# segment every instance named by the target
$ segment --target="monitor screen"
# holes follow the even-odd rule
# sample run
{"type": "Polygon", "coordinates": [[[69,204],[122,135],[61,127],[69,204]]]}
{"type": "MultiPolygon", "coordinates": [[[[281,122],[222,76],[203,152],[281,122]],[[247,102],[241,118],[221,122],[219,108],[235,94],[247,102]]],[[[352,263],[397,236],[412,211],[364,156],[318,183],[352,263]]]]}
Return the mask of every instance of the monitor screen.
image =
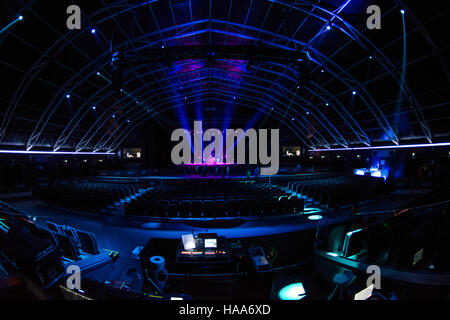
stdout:
{"type": "Polygon", "coordinates": [[[301,154],[301,147],[299,146],[283,146],[282,149],[282,154],[283,156],[294,157],[299,157],[301,154]]]}
{"type": "Polygon", "coordinates": [[[210,238],[206,238],[205,241],[205,248],[216,248],[217,246],[217,239],[210,238]]]}
{"type": "Polygon", "coordinates": [[[188,234],[186,235],[182,235],[182,240],[183,246],[185,250],[191,250],[196,248],[194,236],[192,234],[188,234]]]}
{"type": "Polygon", "coordinates": [[[122,158],[130,159],[132,158],[136,158],[138,159],[142,157],[142,148],[123,148],[122,151],[122,158]]]}

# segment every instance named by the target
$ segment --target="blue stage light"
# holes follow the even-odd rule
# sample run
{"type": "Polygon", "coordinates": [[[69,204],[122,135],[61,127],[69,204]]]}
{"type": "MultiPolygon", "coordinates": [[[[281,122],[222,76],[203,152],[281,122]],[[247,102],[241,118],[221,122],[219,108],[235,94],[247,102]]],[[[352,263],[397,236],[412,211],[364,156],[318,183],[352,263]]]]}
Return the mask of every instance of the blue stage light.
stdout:
{"type": "Polygon", "coordinates": [[[313,221],[320,220],[324,217],[321,215],[311,215],[307,217],[309,218],[308,219],[313,221]]]}
{"type": "Polygon", "coordinates": [[[66,98],[69,99],[71,97],[70,94],[66,94],[66,98]]]}
{"type": "Polygon", "coordinates": [[[91,31],[92,34],[95,34],[96,33],[96,29],[94,28],[92,28],[91,31]]]}
{"type": "Polygon", "coordinates": [[[0,34],[1,34],[7,30],[11,27],[16,23],[21,20],[23,20],[23,16],[19,15],[21,16],[19,16],[14,20],[2,28],[0,28],[0,34]]]}
{"type": "Polygon", "coordinates": [[[306,296],[306,293],[303,284],[300,282],[296,283],[294,283],[286,286],[279,291],[278,296],[281,300],[300,300],[306,296]]]}
{"type": "Polygon", "coordinates": [[[326,28],[328,30],[332,29],[330,28],[332,27],[328,25],[326,28]]]}
{"type": "Polygon", "coordinates": [[[95,110],[96,108],[96,106],[92,106],[92,109],[95,110]]]}
{"type": "Polygon", "coordinates": [[[100,72],[95,73],[99,76],[100,74],[100,72]]]}
{"type": "Polygon", "coordinates": [[[355,91],[353,91],[352,94],[355,95],[358,93],[355,91]]]}
{"type": "Polygon", "coordinates": [[[405,10],[403,9],[399,11],[401,12],[400,13],[403,15],[405,14],[405,10]]]}

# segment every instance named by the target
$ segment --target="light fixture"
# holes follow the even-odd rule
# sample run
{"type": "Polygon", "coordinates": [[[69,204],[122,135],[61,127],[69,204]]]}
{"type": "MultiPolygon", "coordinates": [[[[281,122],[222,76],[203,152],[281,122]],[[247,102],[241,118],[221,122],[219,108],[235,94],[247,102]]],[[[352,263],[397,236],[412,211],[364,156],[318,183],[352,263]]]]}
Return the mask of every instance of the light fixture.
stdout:
{"type": "Polygon", "coordinates": [[[401,9],[400,12],[403,16],[405,14],[405,10],[403,9],[401,9]]]}
{"type": "Polygon", "coordinates": [[[358,93],[355,91],[353,91],[352,94],[355,95],[358,93]]]}
{"type": "Polygon", "coordinates": [[[19,15],[18,20],[23,20],[23,16],[21,15],[19,15]]]}
{"type": "Polygon", "coordinates": [[[331,29],[331,26],[327,25],[326,29],[329,30],[331,29]]]}
{"type": "Polygon", "coordinates": [[[92,34],[95,34],[96,33],[96,29],[94,28],[92,28],[91,31],[92,34]]]}
{"type": "Polygon", "coordinates": [[[69,99],[71,97],[70,94],[66,94],[66,98],[69,99]]]}
{"type": "Polygon", "coordinates": [[[310,220],[315,221],[323,219],[323,216],[321,215],[309,215],[308,218],[310,220]]]}
{"type": "Polygon", "coordinates": [[[284,300],[300,300],[305,297],[306,297],[306,293],[303,284],[300,282],[296,283],[294,283],[286,286],[281,289],[278,294],[279,299],[284,300]]]}
{"type": "Polygon", "coordinates": [[[96,106],[92,106],[92,109],[95,110],[96,108],[96,106]]]}

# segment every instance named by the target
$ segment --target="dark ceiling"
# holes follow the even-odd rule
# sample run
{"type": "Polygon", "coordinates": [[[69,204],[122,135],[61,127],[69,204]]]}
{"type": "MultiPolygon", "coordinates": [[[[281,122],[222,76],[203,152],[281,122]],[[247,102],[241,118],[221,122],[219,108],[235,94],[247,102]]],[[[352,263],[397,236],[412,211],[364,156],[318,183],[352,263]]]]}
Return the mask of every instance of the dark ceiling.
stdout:
{"type": "Polygon", "coordinates": [[[0,11],[0,70],[3,84],[0,96],[0,144],[4,147],[35,149],[112,151],[116,149],[134,129],[148,121],[155,121],[168,128],[192,126],[192,120],[202,120],[210,125],[251,127],[277,125],[289,129],[299,143],[308,147],[337,147],[403,144],[411,141],[425,143],[450,141],[449,40],[448,32],[449,6],[445,1],[415,2],[342,0],[314,1],[238,0],[72,1],[10,1],[2,0],[0,11]],[[196,45],[211,46],[225,45],[281,49],[293,52],[308,52],[311,60],[301,73],[294,63],[245,59],[199,59],[195,57],[166,63],[156,62],[136,65],[124,70],[121,91],[112,90],[113,70],[111,66],[111,53],[118,51],[131,55],[146,55],[147,50],[196,45]],[[68,30],[66,26],[66,7],[77,4],[82,9],[82,30],[68,30]],[[367,30],[367,7],[374,4],[382,8],[381,30],[367,30]],[[9,26],[20,14],[25,18],[9,26]]]}

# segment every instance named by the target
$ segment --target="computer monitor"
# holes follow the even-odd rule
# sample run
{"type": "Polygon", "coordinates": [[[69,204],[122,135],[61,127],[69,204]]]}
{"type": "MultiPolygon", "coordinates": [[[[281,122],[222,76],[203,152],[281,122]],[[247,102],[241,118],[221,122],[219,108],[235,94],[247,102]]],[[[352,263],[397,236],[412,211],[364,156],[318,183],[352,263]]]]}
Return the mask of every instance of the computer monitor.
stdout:
{"type": "Polygon", "coordinates": [[[184,249],[187,250],[192,250],[196,248],[195,241],[193,234],[188,234],[186,235],[182,235],[182,240],[184,249]]]}
{"type": "Polygon", "coordinates": [[[208,249],[217,248],[217,239],[215,238],[205,238],[204,242],[205,246],[205,249],[208,249]]]}

